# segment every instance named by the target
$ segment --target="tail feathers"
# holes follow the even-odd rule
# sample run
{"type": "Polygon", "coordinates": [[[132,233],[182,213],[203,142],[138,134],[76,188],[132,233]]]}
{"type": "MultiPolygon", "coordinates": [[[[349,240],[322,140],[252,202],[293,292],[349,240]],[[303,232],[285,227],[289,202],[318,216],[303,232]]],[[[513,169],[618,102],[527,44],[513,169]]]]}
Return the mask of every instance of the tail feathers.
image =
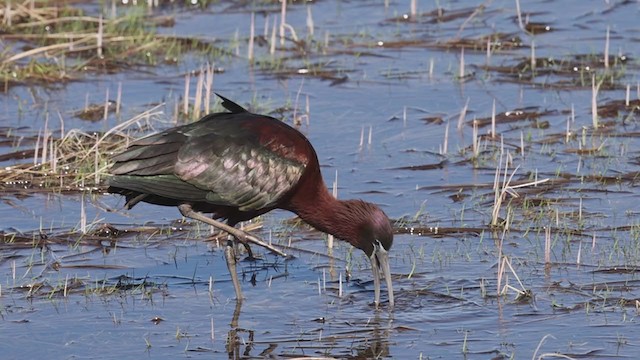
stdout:
{"type": "Polygon", "coordinates": [[[232,113],[244,113],[248,112],[246,109],[232,101],[228,99],[217,93],[215,94],[223,100],[222,105],[225,109],[229,110],[232,113]]]}

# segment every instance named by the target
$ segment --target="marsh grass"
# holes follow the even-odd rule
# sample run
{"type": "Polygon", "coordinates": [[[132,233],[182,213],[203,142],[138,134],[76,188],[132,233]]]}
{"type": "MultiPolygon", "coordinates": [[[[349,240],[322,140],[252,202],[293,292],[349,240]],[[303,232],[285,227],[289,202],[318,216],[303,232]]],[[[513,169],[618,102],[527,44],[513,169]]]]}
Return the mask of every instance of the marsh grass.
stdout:
{"type": "MultiPolygon", "coordinates": [[[[28,50],[20,50],[16,47],[7,46],[0,56],[0,82],[4,84],[5,91],[11,86],[20,84],[62,82],[85,78],[86,72],[112,73],[138,67],[163,63],[176,63],[185,53],[194,52],[205,53],[217,58],[231,55],[227,50],[215,46],[213,42],[190,38],[157,34],[155,30],[159,23],[158,19],[147,15],[143,9],[132,9],[120,17],[109,19],[84,15],[82,10],[58,3],[32,3],[31,7],[20,7],[18,11],[11,11],[12,19],[11,25],[5,24],[2,29],[5,33],[3,39],[27,44],[28,50]]],[[[9,5],[5,4],[4,12],[9,5]]]]}
{"type": "Polygon", "coordinates": [[[11,150],[2,156],[4,160],[24,160],[0,169],[0,186],[4,191],[19,194],[26,194],[36,192],[77,192],[103,189],[103,181],[110,165],[110,157],[125,148],[133,138],[153,128],[153,120],[162,115],[160,104],[119,124],[103,133],[88,133],[78,129],[72,129],[56,137],[47,127],[35,137],[24,139],[22,135],[9,132],[4,133],[5,140],[12,145],[18,143],[16,138],[20,137],[20,144],[32,144],[32,149],[11,150]]]}
{"type": "MultiPolygon", "coordinates": [[[[436,10],[421,13],[415,5],[410,13],[384,20],[397,26],[397,33],[381,39],[366,31],[345,34],[322,32],[313,22],[308,4],[307,33],[288,27],[284,17],[266,15],[263,36],[254,34],[261,21],[238,31],[232,39],[211,42],[154,34],[154,29],[163,19],[135,9],[122,17],[93,18],[70,10],[66,17],[82,19],[72,26],[62,17],[50,19],[53,32],[39,41],[38,22],[27,15],[13,18],[10,37],[33,47],[17,52],[7,46],[0,58],[13,60],[2,67],[16,73],[4,78],[6,84],[83,79],[84,71],[117,72],[129,67],[180,63],[181,52],[196,51],[237,59],[247,57],[251,71],[258,71],[267,78],[311,78],[323,80],[326,86],[348,85],[360,75],[354,63],[396,57],[402,50],[427,49],[434,51],[420,68],[379,70],[378,76],[391,83],[430,80],[482,80],[497,87],[508,83],[541,92],[560,90],[589,92],[595,83],[601,92],[589,108],[525,107],[500,103],[499,96],[480,105],[474,92],[464,92],[461,101],[465,103],[459,114],[428,119],[429,126],[444,125],[445,140],[439,153],[423,152],[436,160],[420,160],[415,164],[398,164],[384,172],[426,171],[418,176],[437,177],[450,170],[468,175],[453,184],[414,187],[417,211],[394,221],[398,238],[391,253],[394,281],[399,283],[397,313],[439,307],[447,311],[466,311],[464,305],[478,306],[478,294],[485,303],[479,306],[517,316],[504,319],[527,319],[527,326],[563,315],[621,314],[622,324],[638,313],[639,228],[630,209],[625,214],[627,225],[601,208],[601,204],[633,195],[639,179],[638,164],[636,119],[640,103],[632,98],[637,64],[627,56],[604,53],[565,55],[555,59],[538,57],[546,50],[532,36],[554,30],[548,23],[530,21],[536,14],[522,13],[516,34],[474,29],[474,37],[464,37],[464,28],[497,12],[479,7],[445,10],[436,3],[436,10]],[[457,131],[467,141],[455,151],[448,137],[450,120],[457,121],[457,131]],[[415,24],[432,29],[435,23],[448,30],[449,38],[425,36],[415,24]],[[435,219],[432,198],[445,199],[446,215],[435,219]],[[440,73],[440,55],[454,57],[450,73],[440,73]],[[615,89],[626,89],[625,100],[616,99],[615,89]],[[482,274],[464,272],[469,265],[478,266],[482,274]],[[118,63],[113,59],[123,54],[132,60],[118,63]],[[487,54],[483,65],[476,64],[480,53],[487,54]],[[64,48],[74,41],[75,52],[64,48]],[[596,112],[597,124],[587,117],[596,112]],[[56,61],[46,61],[50,53],[56,61]]],[[[212,278],[118,277],[91,279],[73,273],[100,270],[129,271],[88,261],[73,263],[74,255],[150,248],[168,241],[203,237],[215,247],[227,237],[199,225],[177,221],[164,226],[124,227],[86,218],[71,230],[46,227],[27,233],[4,230],[0,250],[16,251],[7,266],[9,282],[0,287],[0,297],[15,290],[32,298],[65,299],[78,295],[106,299],[128,294],[155,302],[167,284],[208,286],[208,301],[213,305],[224,303],[212,278]]],[[[144,133],[152,126],[142,120],[115,131],[99,134],[45,128],[20,140],[11,129],[0,129],[7,152],[0,155],[3,162],[18,162],[2,174],[4,194],[23,196],[33,192],[86,192],[101,190],[109,152],[115,152],[135,135],[144,133]]],[[[245,342],[243,336],[229,337],[237,352],[269,343],[284,346],[266,349],[266,354],[346,354],[375,357],[388,355],[388,342],[368,325],[349,318],[318,320],[322,325],[299,336],[245,342]]],[[[329,306],[359,305],[350,288],[368,283],[354,277],[355,269],[365,270],[369,264],[341,242],[329,256],[321,249],[308,250],[305,241],[322,239],[322,235],[292,219],[272,235],[286,248],[310,257],[323,271],[317,282],[318,293],[329,306]]],[[[208,64],[185,73],[184,98],[175,97],[174,122],[192,121],[205,112],[219,110],[219,103],[210,97],[213,72],[206,71],[208,64]]],[[[309,118],[309,96],[304,112],[299,90],[291,104],[279,106],[254,98],[247,108],[276,115],[293,113],[293,123],[303,125],[309,118]]],[[[245,267],[245,278],[270,284],[274,278],[288,275],[287,263],[266,261],[245,267]]],[[[464,330],[445,341],[458,341],[464,354],[473,354],[479,343],[477,332],[464,330]]],[[[257,3],[239,10],[248,14],[273,13],[296,3],[257,3]]],[[[411,105],[401,104],[403,129],[412,127],[411,105]]],[[[114,108],[100,104],[90,112],[99,120],[114,108]]],[[[197,337],[178,325],[175,338],[184,341],[197,337]]],[[[569,356],[541,351],[545,336],[533,357],[565,357],[569,356]]],[[[393,332],[422,331],[404,325],[401,315],[393,332]]],[[[372,146],[362,126],[359,151],[372,146]]],[[[166,256],[171,263],[180,257],[177,249],[166,256]]],[[[248,229],[260,232],[261,223],[250,223],[248,229]]],[[[494,351],[509,358],[501,343],[494,351]]],[[[2,199],[16,207],[10,195],[2,199]]],[[[114,316],[114,324],[123,322],[122,317],[114,316]]],[[[144,337],[148,348],[152,338],[144,337]]],[[[623,337],[612,340],[625,344],[623,337]]]]}

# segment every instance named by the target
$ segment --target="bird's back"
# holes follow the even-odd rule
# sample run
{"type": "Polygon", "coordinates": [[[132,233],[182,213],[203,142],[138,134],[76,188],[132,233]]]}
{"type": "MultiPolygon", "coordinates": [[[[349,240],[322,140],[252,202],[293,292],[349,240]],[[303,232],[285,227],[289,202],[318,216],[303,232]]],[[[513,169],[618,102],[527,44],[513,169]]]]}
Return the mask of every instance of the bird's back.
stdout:
{"type": "Polygon", "coordinates": [[[109,192],[119,193],[127,196],[127,205],[131,207],[140,201],[171,206],[189,202],[196,210],[213,213],[220,217],[235,217],[239,222],[278,207],[291,194],[308,171],[319,171],[316,154],[308,140],[297,130],[278,120],[268,116],[249,113],[241,107],[223,98],[223,104],[230,112],[211,114],[194,123],[173,128],[135,141],[122,153],[114,156],[115,163],[111,169],[112,176],[109,181],[109,192]]]}

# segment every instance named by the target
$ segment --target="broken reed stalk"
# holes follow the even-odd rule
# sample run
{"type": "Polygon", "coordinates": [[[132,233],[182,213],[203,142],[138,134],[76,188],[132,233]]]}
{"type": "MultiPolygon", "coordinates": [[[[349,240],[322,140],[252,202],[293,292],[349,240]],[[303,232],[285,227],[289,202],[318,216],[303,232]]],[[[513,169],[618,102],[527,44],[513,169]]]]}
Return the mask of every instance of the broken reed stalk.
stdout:
{"type": "Polygon", "coordinates": [[[311,125],[310,124],[310,99],[308,93],[306,96],[306,100],[305,109],[307,117],[306,116],[307,126],[311,125]]]}
{"type": "Polygon", "coordinates": [[[304,83],[304,77],[301,82],[297,92],[296,91],[296,96],[293,108],[293,117],[292,115],[293,120],[292,120],[294,125],[299,127],[302,123],[302,119],[306,116],[306,114],[302,115],[298,115],[299,100],[300,96],[304,83]]]}
{"type": "Polygon", "coordinates": [[[82,191],[80,202],[81,202],[80,217],[80,231],[83,235],[87,233],[86,229],[87,227],[87,220],[84,197],[85,197],[85,193],[83,192],[82,191]]]}
{"type": "Polygon", "coordinates": [[[38,134],[34,150],[34,154],[33,163],[34,166],[37,165],[38,161],[38,157],[39,153],[41,136],[41,128],[38,132],[38,134]]]}
{"type": "MultiPolygon", "coordinates": [[[[96,144],[95,149],[94,162],[94,183],[99,185],[100,181],[100,148],[101,147],[96,144]]],[[[96,143],[98,142],[98,139],[96,139],[96,143]]]]}
{"type": "Polygon", "coordinates": [[[65,137],[65,124],[64,120],[60,111],[58,109],[57,114],[60,121],[60,137],[61,139],[65,137]]]}
{"type": "Polygon", "coordinates": [[[551,230],[549,226],[545,227],[545,239],[544,256],[544,260],[546,265],[547,265],[551,263],[550,259],[551,245],[551,230]]]}
{"type": "Polygon", "coordinates": [[[185,73],[185,87],[183,101],[183,110],[182,112],[184,116],[188,115],[189,111],[189,107],[190,77],[190,72],[185,73]]]}
{"type": "Polygon", "coordinates": [[[489,37],[487,38],[486,51],[486,65],[488,65],[490,64],[491,54],[491,38],[489,37]]]}
{"type": "Polygon", "coordinates": [[[609,69],[609,58],[610,38],[610,26],[607,26],[606,33],[605,45],[604,54],[604,65],[605,69],[609,69]]]}
{"type": "Polygon", "coordinates": [[[526,290],[526,288],[520,279],[516,272],[512,266],[510,261],[506,255],[502,257],[506,265],[509,267],[510,271],[513,275],[517,281],[521,289],[518,289],[514,287],[509,285],[505,285],[505,289],[506,288],[516,291],[519,295],[521,295],[525,294],[526,290]]]}
{"type": "Polygon", "coordinates": [[[496,291],[497,296],[500,296],[501,294],[502,283],[505,272],[505,264],[503,258],[503,248],[504,238],[506,234],[506,229],[503,229],[502,234],[498,240],[498,266],[496,284],[497,282],[496,291]]]}
{"type": "Polygon", "coordinates": [[[306,23],[308,35],[309,38],[313,38],[314,34],[314,23],[312,13],[312,7],[308,5],[307,6],[307,12],[306,23]]]}
{"type": "Polygon", "coordinates": [[[625,102],[625,106],[628,107],[630,102],[630,84],[628,84],[626,85],[625,102]]]}
{"type": "MultiPolygon", "coordinates": [[[[333,181],[332,188],[332,193],[333,197],[337,199],[338,197],[338,172],[336,169],[335,176],[335,180],[333,181]]],[[[328,252],[331,256],[334,245],[334,236],[329,234],[327,238],[327,242],[328,252]]]]}
{"type": "MultiPolygon", "coordinates": [[[[494,202],[492,210],[492,217],[491,226],[498,226],[499,215],[501,206],[507,195],[508,194],[516,198],[519,196],[515,189],[532,186],[536,186],[540,184],[545,183],[551,179],[547,178],[517,185],[510,185],[513,178],[520,166],[519,164],[508,177],[508,166],[511,161],[508,151],[504,157],[504,169],[501,168],[502,159],[503,143],[501,137],[501,153],[499,159],[498,165],[494,179],[494,202]],[[503,177],[502,185],[499,186],[499,177],[503,177]]],[[[509,228],[509,222],[505,220],[505,229],[509,228]]]]}
{"type": "Polygon", "coordinates": [[[45,164],[48,160],[49,144],[53,140],[51,136],[51,133],[48,128],[49,118],[49,114],[48,110],[45,114],[45,123],[43,135],[43,149],[42,153],[41,164],[45,164]]]}
{"type": "Polygon", "coordinates": [[[581,260],[582,256],[582,240],[580,240],[580,242],[578,244],[578,255],[576,257],[576,265],[580,265],[581,260]]]}
{"type": "Polygon", "coordinates": [[[284,47],[285,35],[286,14],[287,2],[287,0],[282,0],[281,3],[281,14],[279,31],[280,41],[280,45],[284,47]]]}
{"type": "Polygon", "coordinates": [[[205,108],[205,114],[209,114],[210,112],[211,97],[213,86],[215,67],[216,66],[208,63],[206,67],[205,86],[205,98],[204,102],[205,108]]]}
{"type": "Polygon", "coordinates": [[[517,20],[518,18],[518,24],[521,30],[526,32],[526,30],[523,23],[521,9],[519,0],[515,0],[516,6],[517,20]]]}
{"type": "Polygon", "coordinates": [[[403,127],[406,128],[407,122],[407,108],[405,105],[403,108],[403,127]]]}
{"type": "Polygon", "coordinates": [[[592,74],[592,95],[591,104],[592,120],[592,124],[594,129],[597,129],[599,124],[598,123],[597,102],[597,97],[599,89],[600,83],[596,86],[595,74],[592,74]]]}
{"type": "Polygon", "coordinates": [[[104,37],[103,30],[103,18],[101,14],[99,17],[98,28],[96,49],[97,51],[97,57],[102,59],[103,55],[103,35],[104,37]]]}
{"type": "Polygon", "coordinates": [[[118,87],[116,101],[116,107],[115,112],[116,116],[119,116],[120,115],[120,111],[122,98],[122,81],[118,82],[118,87]]]}
{"type": "Polygon", "coordinates": [[[496,100],[494,97],[492,107],[491,126],[491,137],[494,138],[495,138],[497,134],[496,133],[496,100]]]}
{"type": "Polygon", "coordinates": [[[254,57],[254,48],[255,26],[255,13],[253,12],[251,13],[250,28],[250,32],[248,45],[247,56],[250,63],[253,63],[254,57]]]}
{"type": "Polygon", "coordinates": [[[269,14],[266,14],[265,17],[263,32],[263,35],[264,39],[267,39],[269,34],[269,24],[270,18],[269,14]]]}
{"type": "Polygon", "coordinates": [[[192,115],[192,119],[195,120],[199,119],[202,109],[202,99],[204,83],[204,69],[201,65],[198,75],[196,85],[196,91],[195,95],[193,111],[192,115]]]}
{"type": "Polygon", "coordinates": [[[464,106],[461,111],[458,119],[457,130],[462,130],[463,125],[466,115],[470,99],[471,98],[467,98],[466,102],[464,106]]]}
{"type": "Polygon", "coordinates": [[[434,58],[430,58],[429,64],[429,68],[428,75],[431,80],[433,78],[435,62],[434,58]]]}
{"type": "MultiPolygon", "coordinates": [[[[92,50],[97,49],[96,34],[88,34],[77,40],[61,43],[48,45],[35,48],[16,54],[2,61],[2,65],[10,64],[27,57],[38,56],[46,53],[50,56],[55,56],[55,51],[61,51],[67,53],[92,50]],[[96,42],[96,45],[88,45],[80,46],[81,44],[96,42]]],[[[139,39],[139,37],[133,36],[116,36],[108,38],[102,38],[102,46],[104,47],[105,43],[112,43],[129,41],[139,39]]],[[[38,34],[37,39],[57,39],[61,38],[68,39],[70,35],[64,34],[53,34],[45,36],[39,35],[38,34]]]]}
{"type": "Polygon", "coordinates": [[[110,101],[109,98],[109,88],[106,89],[104,108],[103,115],[103,120],[105,120],[105,122],[108,118],[109,106],[110,101]]]}
{"type": "Polygon", "coordinates": [[[472,149],[474,158],[477,158],[479,155],[479,141],[480,141],[478,133],[478,123],[475,118],[472,122],[472,149]]]}
{"type": "Polygon", "coordinates": [[[535,41],[533,38],[531,41],[531,56],[530,61],[531,71],[533,75],[535,73],[536,65],[535,45],[535,41]]]}
{"type": "Polygon", "coordinates": [[[460,61],[459,64],[459,80],[463,80],[465,76],[465,66],[464,51],[464,47],[461,47],[460,61]]]}
{"type": "Polygon", "coordinates": [[[446,155],[448,152],[448,143],[449,131],[450,123],[448,120],[445,129],[444,139],[442,147],[440,154],[442,155],[446,155]]]}
{"type": "Polygon", "coordinates": [[[273,25],[270,40],[270,48],[269,52],[272,57],[274,56],[276,48],[276,32],[277,24],[275,20],[273,23],[273,25]]]}

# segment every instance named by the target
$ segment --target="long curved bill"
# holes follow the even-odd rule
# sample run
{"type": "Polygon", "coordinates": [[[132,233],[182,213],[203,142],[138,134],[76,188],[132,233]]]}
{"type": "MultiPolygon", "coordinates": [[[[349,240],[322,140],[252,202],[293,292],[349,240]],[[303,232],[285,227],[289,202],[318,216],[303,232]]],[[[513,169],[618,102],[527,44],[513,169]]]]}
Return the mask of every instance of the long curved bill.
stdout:
{"type": "Polygon", "coordinates": [[[381,269],[385,279],[388,292],[389,305],[392,309],[394,305],[394,296],[389,262],[388,257],[388,252],[378,241],[374,246],[374,251],[370,257],[371,264],[374,282],[374,303],[377,308],[380,303],[380,293],[381,289],[380,278],[380,271],[381,269]]]}

